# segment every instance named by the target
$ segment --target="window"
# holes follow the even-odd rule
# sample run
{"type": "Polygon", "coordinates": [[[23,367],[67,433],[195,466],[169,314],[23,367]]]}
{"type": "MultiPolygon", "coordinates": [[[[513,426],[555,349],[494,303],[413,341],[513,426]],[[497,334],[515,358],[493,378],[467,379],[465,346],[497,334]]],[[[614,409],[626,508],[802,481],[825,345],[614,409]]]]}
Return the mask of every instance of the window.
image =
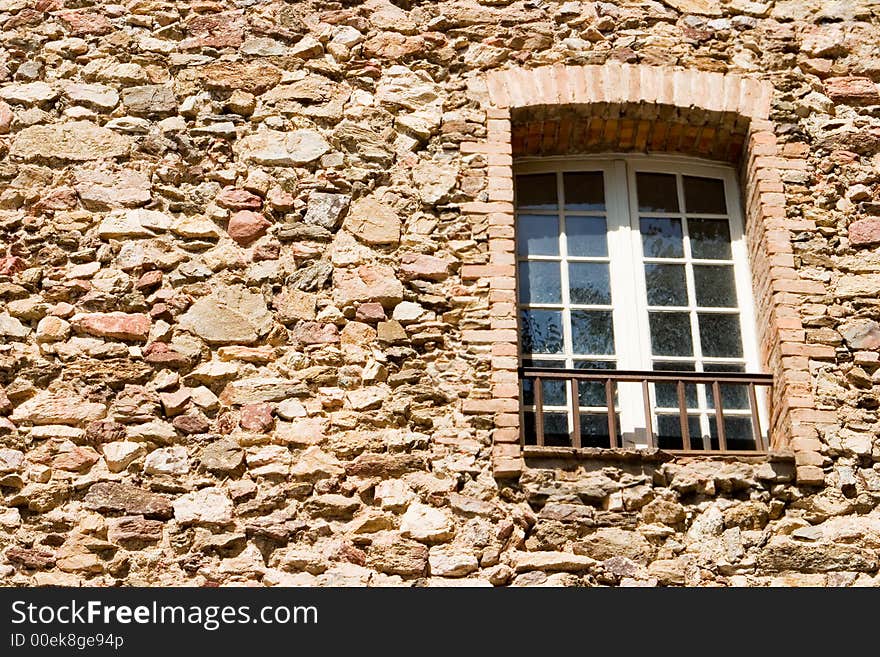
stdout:
{"type": "Polygon", "coordinates": [[[763,446],[758,387],[770,382],[758,372],[748,263],[735,177],[732,168],[700,162],[637,156],[611,160],[542,160],[517,164],[515,188],[519,326],[522,378],[523,438],[526,445],[593,447],[654,445],[671,450],[755,451],[763,446]]]}

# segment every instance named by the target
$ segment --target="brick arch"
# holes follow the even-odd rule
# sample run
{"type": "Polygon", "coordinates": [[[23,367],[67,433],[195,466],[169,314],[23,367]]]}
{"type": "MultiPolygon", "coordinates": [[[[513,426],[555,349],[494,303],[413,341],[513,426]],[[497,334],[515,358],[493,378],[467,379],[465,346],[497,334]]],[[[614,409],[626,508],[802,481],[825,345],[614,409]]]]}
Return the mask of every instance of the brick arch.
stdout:
{"type": "Polygon", "coordinates": [[[478,390],[462,403],[464,413],[494,414],[493,465],[496,476],[517,476],[524,468],[519,441],[519,418],[513,188],[513,156],[577,151],[559,139],[564,120],[574,124],[604,120],[602,138],[591,146],[609,153],[630,150],[687,152],[739,164],[762,361],[775,380],[771,409],[771,439],[776,450],[793,450],[800,483],[821,484],[824,479],[818,429],[836,422],[835,412],[817,409],[810,382],[809,358],[828,358],[827,346],[807,344],[798,307],[826,293],[823,283],[798,278],[791,241],[793,232],[814,229],[807,220],[787,218],[783,171],[806,169],[805,153],[780,150],[769,118],[773,91],[771,83],[738,75],[661,67],[609,63],[604,65],[573,66],[557,65],[528,69],[514,68],[488,73],[480,85],[473,86],[486,113],[486,139],[461,143],[461,152],[482,167],[486,182],[482,198],[462,205],[462,211],[474,225],[485,226],[487,249],[483,260],[462,267],[462,278],[489,289],[489,323],[486,329],[464,331],[464,342],[490,348],[491,362],[488,390],[478,390]],[[542,132],[540,146],[531,152],[513,137],[528,124],[544,129],[553,124],[555,144],[542,132]],[[651,134],[678,122],[691,131],[676,142],[675,148],[651,134]],[[713,139],[725,131],[729,138],[718,150],[713,139]]]}

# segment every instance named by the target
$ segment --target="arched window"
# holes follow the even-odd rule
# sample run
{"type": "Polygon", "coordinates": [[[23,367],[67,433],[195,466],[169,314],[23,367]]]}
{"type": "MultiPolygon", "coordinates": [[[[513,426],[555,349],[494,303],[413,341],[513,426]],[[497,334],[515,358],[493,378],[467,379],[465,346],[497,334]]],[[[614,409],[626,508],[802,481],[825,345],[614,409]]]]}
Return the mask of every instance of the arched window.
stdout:
{"type": "Polygon", "coordinates": [[[669,450],[763,451],[766,440],[759,386],[770,381],[759,373],[750,274],[735,172],[731,167],[694,159],[631,155],[569,158],[527,158],[515,164],[517,296],[522,384],[523,439],[526,445],[589,447],[658,447],[669,450]]]}

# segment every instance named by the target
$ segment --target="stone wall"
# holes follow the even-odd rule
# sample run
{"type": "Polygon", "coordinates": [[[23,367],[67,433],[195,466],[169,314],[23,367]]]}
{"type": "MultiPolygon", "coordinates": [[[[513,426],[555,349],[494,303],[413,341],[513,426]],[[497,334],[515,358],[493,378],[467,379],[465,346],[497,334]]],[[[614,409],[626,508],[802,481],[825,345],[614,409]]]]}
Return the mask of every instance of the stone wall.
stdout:
{"type": "Polygon", "coordinates": [[[880,202],[875,197],[880,168],[879,5],[872,0],[707,0],[359,2],[89,2],[85,0],[0,0],[0,434],[0,582],[4,585],[281,585],[616,584],[631,585],[872,585],[880,565],[880,445],[877,440],[880,381],[880,202]],[[493,239],[510,239],[492,217],[493,167],[509,166],[511,148],[481,149],[501,119],[486,104],[488,72],[501,69],[634,63],[737,75],[773,85],[769,120],[780,157],[766,166],[776,177],[746,192],[774,194],[772,240],[787,281],[767,294],[782,307],[777,358],[799,389],[777,404],[796,430],[769,457],[672,459],[668,454],[596,453],[577,460],[519,453],[492,441],[516,432],[509,377],[516,355],[505,343],[511,318],[492,314],[510,298],[514,279],[491,275],[493,239]]]}

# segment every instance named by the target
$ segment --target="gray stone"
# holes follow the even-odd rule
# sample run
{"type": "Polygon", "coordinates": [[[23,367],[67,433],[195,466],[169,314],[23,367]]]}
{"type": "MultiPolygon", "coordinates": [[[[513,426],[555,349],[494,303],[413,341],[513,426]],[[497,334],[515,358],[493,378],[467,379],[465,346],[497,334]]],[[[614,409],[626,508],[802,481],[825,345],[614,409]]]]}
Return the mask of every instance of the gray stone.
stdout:
{"type": "Polygon", "coordinates": [[[880,348],[880,323],[871,319],[863,318],[858,318],[846,322],[838,328],[839,331],[849,347],[860,350],[875,350],[880,348]]]}
{"type": "Polygon", "coordinates": [[[46,160],[87,161],[119,157],[128,154],[131,146],[130,140],[110,130],[85,121],[49,125],[37,125],[24,129],[15,135],[10,152],[11,157],[25,161],[46,160]]]}
{"type": "Polygon", "coordinates": [[[202,467],[208,471],[220,474],[228,474],[238,471],[243,467],[245,455],[238,442],[230,438],[226,438],[210,444],[202,449],[199,459],[202,467]]]}
{"type": "Polygon", "coordinates": [[[223,525],[232,522],[233,507],[232,502],[223,490],[214,486],[183,495],[173,502],[174,517],[181,525],[194,524],[223,525]]]}
{"type": "Polygon", "coordinates": [[[148,116],[165,114],[175,111],[177,107],[177,102],[172,87],[165,85],[146,85],[126,88],[122,93],[123,102],[127,112],[131,114],[148,116]]]}
{"type": "Polygon", "coordinates": [[[318,132],[308,129],[301,129],[288,132],[265,130],[249,136],[239,141],[236,148],[245,159],[253,163],[274,166],[295,166],[309,163],[314,161],[330,150],[330,146],[327,142],[318,132]]]}
{"type": "Polygon", "coordinates": [[[119,102],[119,96],[115,89],[106,85],[94,84],[75,83],[70,81],[63,81],[62,88],[65,96],[73,103],[77,103],[103,111],[108,111],[114,109],[119,102]]]}
{"type": "Polygon", "coordinates": [[[350,204],[350,199],[349,195],[320,192],[312,192],[309,198],[306,212],[303,221],[307,224],[317,225],[330,230],[337,229],[350,204]]]}
{"type": "Polygon", "coordinates": [[[170,518],[172,514],[172,505],[165,496],[147,491],[127,484],[107,482],[93,484],[83,499],[84,506],[89,509],[101,512],[120,512],[132,515],[141,515],[146,517],[165,518],[170,518]]]}
{"type": "Polygon", "coordinates": [[[181,318],[179,324],[182,329],[190,331],[210,344],[249,344],[257,341],[259,337],[266,334],[272,328],[273,320],[262,294],[250,292],[241,285],[216,288],[210,295],[198,299],[181,318]]]}

